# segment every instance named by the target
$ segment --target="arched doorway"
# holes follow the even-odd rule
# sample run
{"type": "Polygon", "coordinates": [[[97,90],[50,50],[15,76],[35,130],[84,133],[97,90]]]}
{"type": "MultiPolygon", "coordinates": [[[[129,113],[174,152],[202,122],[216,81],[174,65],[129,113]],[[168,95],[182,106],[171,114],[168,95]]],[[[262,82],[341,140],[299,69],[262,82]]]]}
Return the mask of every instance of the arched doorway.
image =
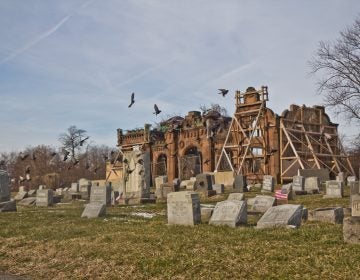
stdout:
{"type": "Polygon", "coordinates": [[[179,176],[181,180],[187,180],[191,178],[189,177],[194,177],[198,174],[202,172],[201,159],[201,153],[196,146],[189,146],[185,151],[183,156],[179,158],[179,176]]]}
{"type": "Polygon", "coordinates": [[[167,175],[167,156],[164,154],[160,154],[157,159],[155,163],[155,165],[153,169],[154,171],[154,177],[167,175]]]}

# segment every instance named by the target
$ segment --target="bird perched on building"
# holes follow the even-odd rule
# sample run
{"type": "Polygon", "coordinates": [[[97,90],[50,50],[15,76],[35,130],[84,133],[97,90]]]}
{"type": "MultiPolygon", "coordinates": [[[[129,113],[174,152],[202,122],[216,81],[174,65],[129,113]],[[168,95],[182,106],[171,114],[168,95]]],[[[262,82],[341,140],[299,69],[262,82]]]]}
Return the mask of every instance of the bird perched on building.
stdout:
{"type": "Polygon", "coordinates": [[[206,159],[204,162],[205,165],[208,165],[210,161],[209,159],[206,159]]]}
{"type": "Polygon", "coordinates": [[[85,138],[81,140],[80,139],[79,145],[82,146],[84,142],[88,139],[89,139],[89,136],[85,138]]]}
{"type": "Polygon", "coordinates": [[[155,112],[153,114],[157,115],[161,113],[161,109],[160,111],[158,107],[155,103],[154,105],[154,108],[155,112]]]}
{"type": "Polygon", "coordinates": [[[227,96],[226,95],[229,91],[230,90],[224,89],[218,89],[220,92],[217,94],[222,94],[223,97],[227,96]]]}
{"type": "Polygon", "coordinates": [[[134,94],[135,96],[134,91],[131,96],[131,102],[128,106],[129,108],[135,103],[134,96],[134,94]]]}

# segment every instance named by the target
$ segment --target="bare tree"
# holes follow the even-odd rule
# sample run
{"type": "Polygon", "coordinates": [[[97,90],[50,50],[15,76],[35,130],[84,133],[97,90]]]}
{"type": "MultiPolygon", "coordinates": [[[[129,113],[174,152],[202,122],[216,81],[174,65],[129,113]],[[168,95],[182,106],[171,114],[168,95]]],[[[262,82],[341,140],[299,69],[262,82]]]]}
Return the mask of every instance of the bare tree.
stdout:
{"type": "Polygon", "coordinates": [[[313,74],[319,74],[323,77],[318,81],[319,87],[318,86],[319,93],[324,95],[324,105],[333,109],[336,113],[344,115],[348,121],[354,120],[360,124],[360,17],[355,20],[353,25],[340,32],[340,38],[333,42],[321,42],[315,55],[309,63],[313,74]]]}
{"type": "MultiPolygon", "coordinates": [[[[77,158],[86,147],[87,141],[89,138],[86,133],[86,130],[81,129],[77,128],[74,124],[67,129],[67,133],[63,133],[59,135],[59,140],[63,147],[65,154],[66,152],[70,154],[70,159],[73,161],[77,160],[77,158]]],[[[64,161],[67,160],[65,156],[64,161]]]]}

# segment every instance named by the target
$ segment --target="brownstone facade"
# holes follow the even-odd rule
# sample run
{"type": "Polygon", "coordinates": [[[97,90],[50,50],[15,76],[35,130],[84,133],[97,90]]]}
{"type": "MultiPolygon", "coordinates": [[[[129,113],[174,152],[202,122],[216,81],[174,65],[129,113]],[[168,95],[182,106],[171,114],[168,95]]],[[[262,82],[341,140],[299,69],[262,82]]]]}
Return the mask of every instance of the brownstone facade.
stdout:
{"type": "MultiPolygon", "coordinates": [[[[197,111],[191,111],[184,117],[177,116],[161,123],[158,128],[150,129],[150,125],[145,124],[144,129],[131,130],[124,134],[122,130],[118,128],[118,145],[124,153],[135,148],[150,152],[152,178],[162,175],[167,175],[169,182],[175,178],[187,179],[203,172],[224,171],[232,170],[237,173],[247,175],[249,181],[261,181],[264,174],[274,175],[278,182],[289,180],[299,168],[327,168],[334,177],[338,172],[345,171],[350,175],[353,171],[342,148],[337,135],[337,124],[332,124],[323,107],[316,106],[311,107],[291,105],[290,110],[285,110],[280,117],[265,105],[268,98],[267,87],[262,87],[259,91],[251,87],[244,93],[237,91],[235,95],[235,112],[232,118],[224,116],[213,110],[201,113],[197,111]],[[319,144],[315,137],[326,139],[319,144]]],[[[117,168],[121,170],[121,161],[117,168]]]]}

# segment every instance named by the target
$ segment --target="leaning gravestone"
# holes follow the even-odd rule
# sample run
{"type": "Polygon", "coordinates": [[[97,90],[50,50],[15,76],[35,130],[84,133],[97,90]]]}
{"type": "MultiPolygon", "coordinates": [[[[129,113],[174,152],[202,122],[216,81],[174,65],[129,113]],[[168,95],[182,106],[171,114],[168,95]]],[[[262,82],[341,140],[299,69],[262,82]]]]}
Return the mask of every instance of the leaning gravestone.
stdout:
{"type": "Polygon", "coordinates": [[[161,185],[167,183],[168,181],[168,177],[166,176],[157,176],[159,177],[155,177],[155,185],[156,189],[160,188],[161,185]]]}
{"type": "Polygon", "coordinates": [[[28,193],[27,192],[23,190],[22,191],[18,190],[20,191],[15,195],[14,200],[19,201],[27,197],[28,197],[28,193]]]}
{"type": "Polygon", "coordinates": [[[305,179],[305,191],[310,194],[317,193],[319,192],[320,185],[320,181],[319,177],[308,177],[306,178],[305,179]]]}
{"type": "Polygon", "coordinates": [[[247,183],[246,176],[242,175],[236,175],[234,179],[234,189],[237,191],[242,192],[247,191],[247,183]]]}
{"type": "Polygon", "coordinates": [[[241,201],[244,200],[244,194],[242,193],[230,193],[227,199],[228,200],[237,200],[241,201]]]}
{"type": "Polygon", "coordinates": [[[52,206],[53,204],[53,190],[51,189],[43,189],[37,191],[36,202],[36,206],[44,206],[42,207],[52,206]]]}
{"type": "Polygon", "coordinates": [[[236,227],[242,224],[247,224],[247,206],[246,201],[232,200],[224,200],[226,201],[218,202],[216,205],[212,215],[210,219],[209,224],[214,225],[226,225],[232,227],[236,227]]]}
{"type": "Polygon", "coordinates": [[[172,192],[167,195],[167,212],[168,224],[185,225],[193,225],[197,224],[201,222],[201,215],[199,194],[194,192],[185,191],[181,192],[172,192]]]}
{"type": "Polygon", "coordinates": [[[302,210],[303,206],[301,205],[283,204],[285,205],[276,206],[269,208],[265,213],[260,219],[257,224],[256,228],[259,229],[265,228],[284,227],[290,226],[294,227],[298,227],[301,225],[302,215],[302,210]]]}
{"type": "Polygon", "coordinates": [[[294,191],[304,191],[305,177],[301,176],[294,176],[293,179],[292,186],[294,191]]]}
{"type": "Polygon", "coordinates": [[[105,187],[92,187],[91,192],[90,199],[90,203],[97,203],[107,205],[111,205],[111,187],[112,186],[108,185],[105,187]]]}
{"type": "Polygon", "coordinates": [[[9,178],[8,173],[4,171],[0,170],[0,202],[10,201],[10,195],[9,178]]]}
{"type": "Polygon", "coordinates": [[[273,176],[268,175],[264,175],[263,179],[262,190],[265,191],[273,192],[274,190],[275,180],[273,176]]]}
{"type": "Polygon", "coordinates": [[[34,205],[36,201],[36,197],[28,197],[18,202],[19,205],[25,206],[29,206],[34,205]]]}
{"type": "Polygon", "coordinates": [[[251,212],[258,212],[262,213],[266,212],[269,208],[273,207],[275,203],[275,197],[262,195],[257,195],[255,198],[255,199],[251,208],[251,212]]]}
{"type": "Polygon", "coordinates": [[[324,198],[343,198],[344,184],[342,181],[331,180],[333,181],[326,181],[326,195],[324,195],[324,198]]]}
{"type": "Polygon", "coordinates": [[[95,218],[103,216],[107,215],[106,214],[106,205],[99,203],[88,203],[90,204],[86,204],[85,208],[81,216],[82,218],[84,217],[91,218],[95,218]]]}
{"type": "Polygon", "coordinates": [[[344,216],[344,212],[342,207],[330,207],[326,208],[318,208],[314,210],[308,212],[308,220],[311,221],[315,221],[326,222],[336,224],[342,224],[343,222],[344,216]]]}

